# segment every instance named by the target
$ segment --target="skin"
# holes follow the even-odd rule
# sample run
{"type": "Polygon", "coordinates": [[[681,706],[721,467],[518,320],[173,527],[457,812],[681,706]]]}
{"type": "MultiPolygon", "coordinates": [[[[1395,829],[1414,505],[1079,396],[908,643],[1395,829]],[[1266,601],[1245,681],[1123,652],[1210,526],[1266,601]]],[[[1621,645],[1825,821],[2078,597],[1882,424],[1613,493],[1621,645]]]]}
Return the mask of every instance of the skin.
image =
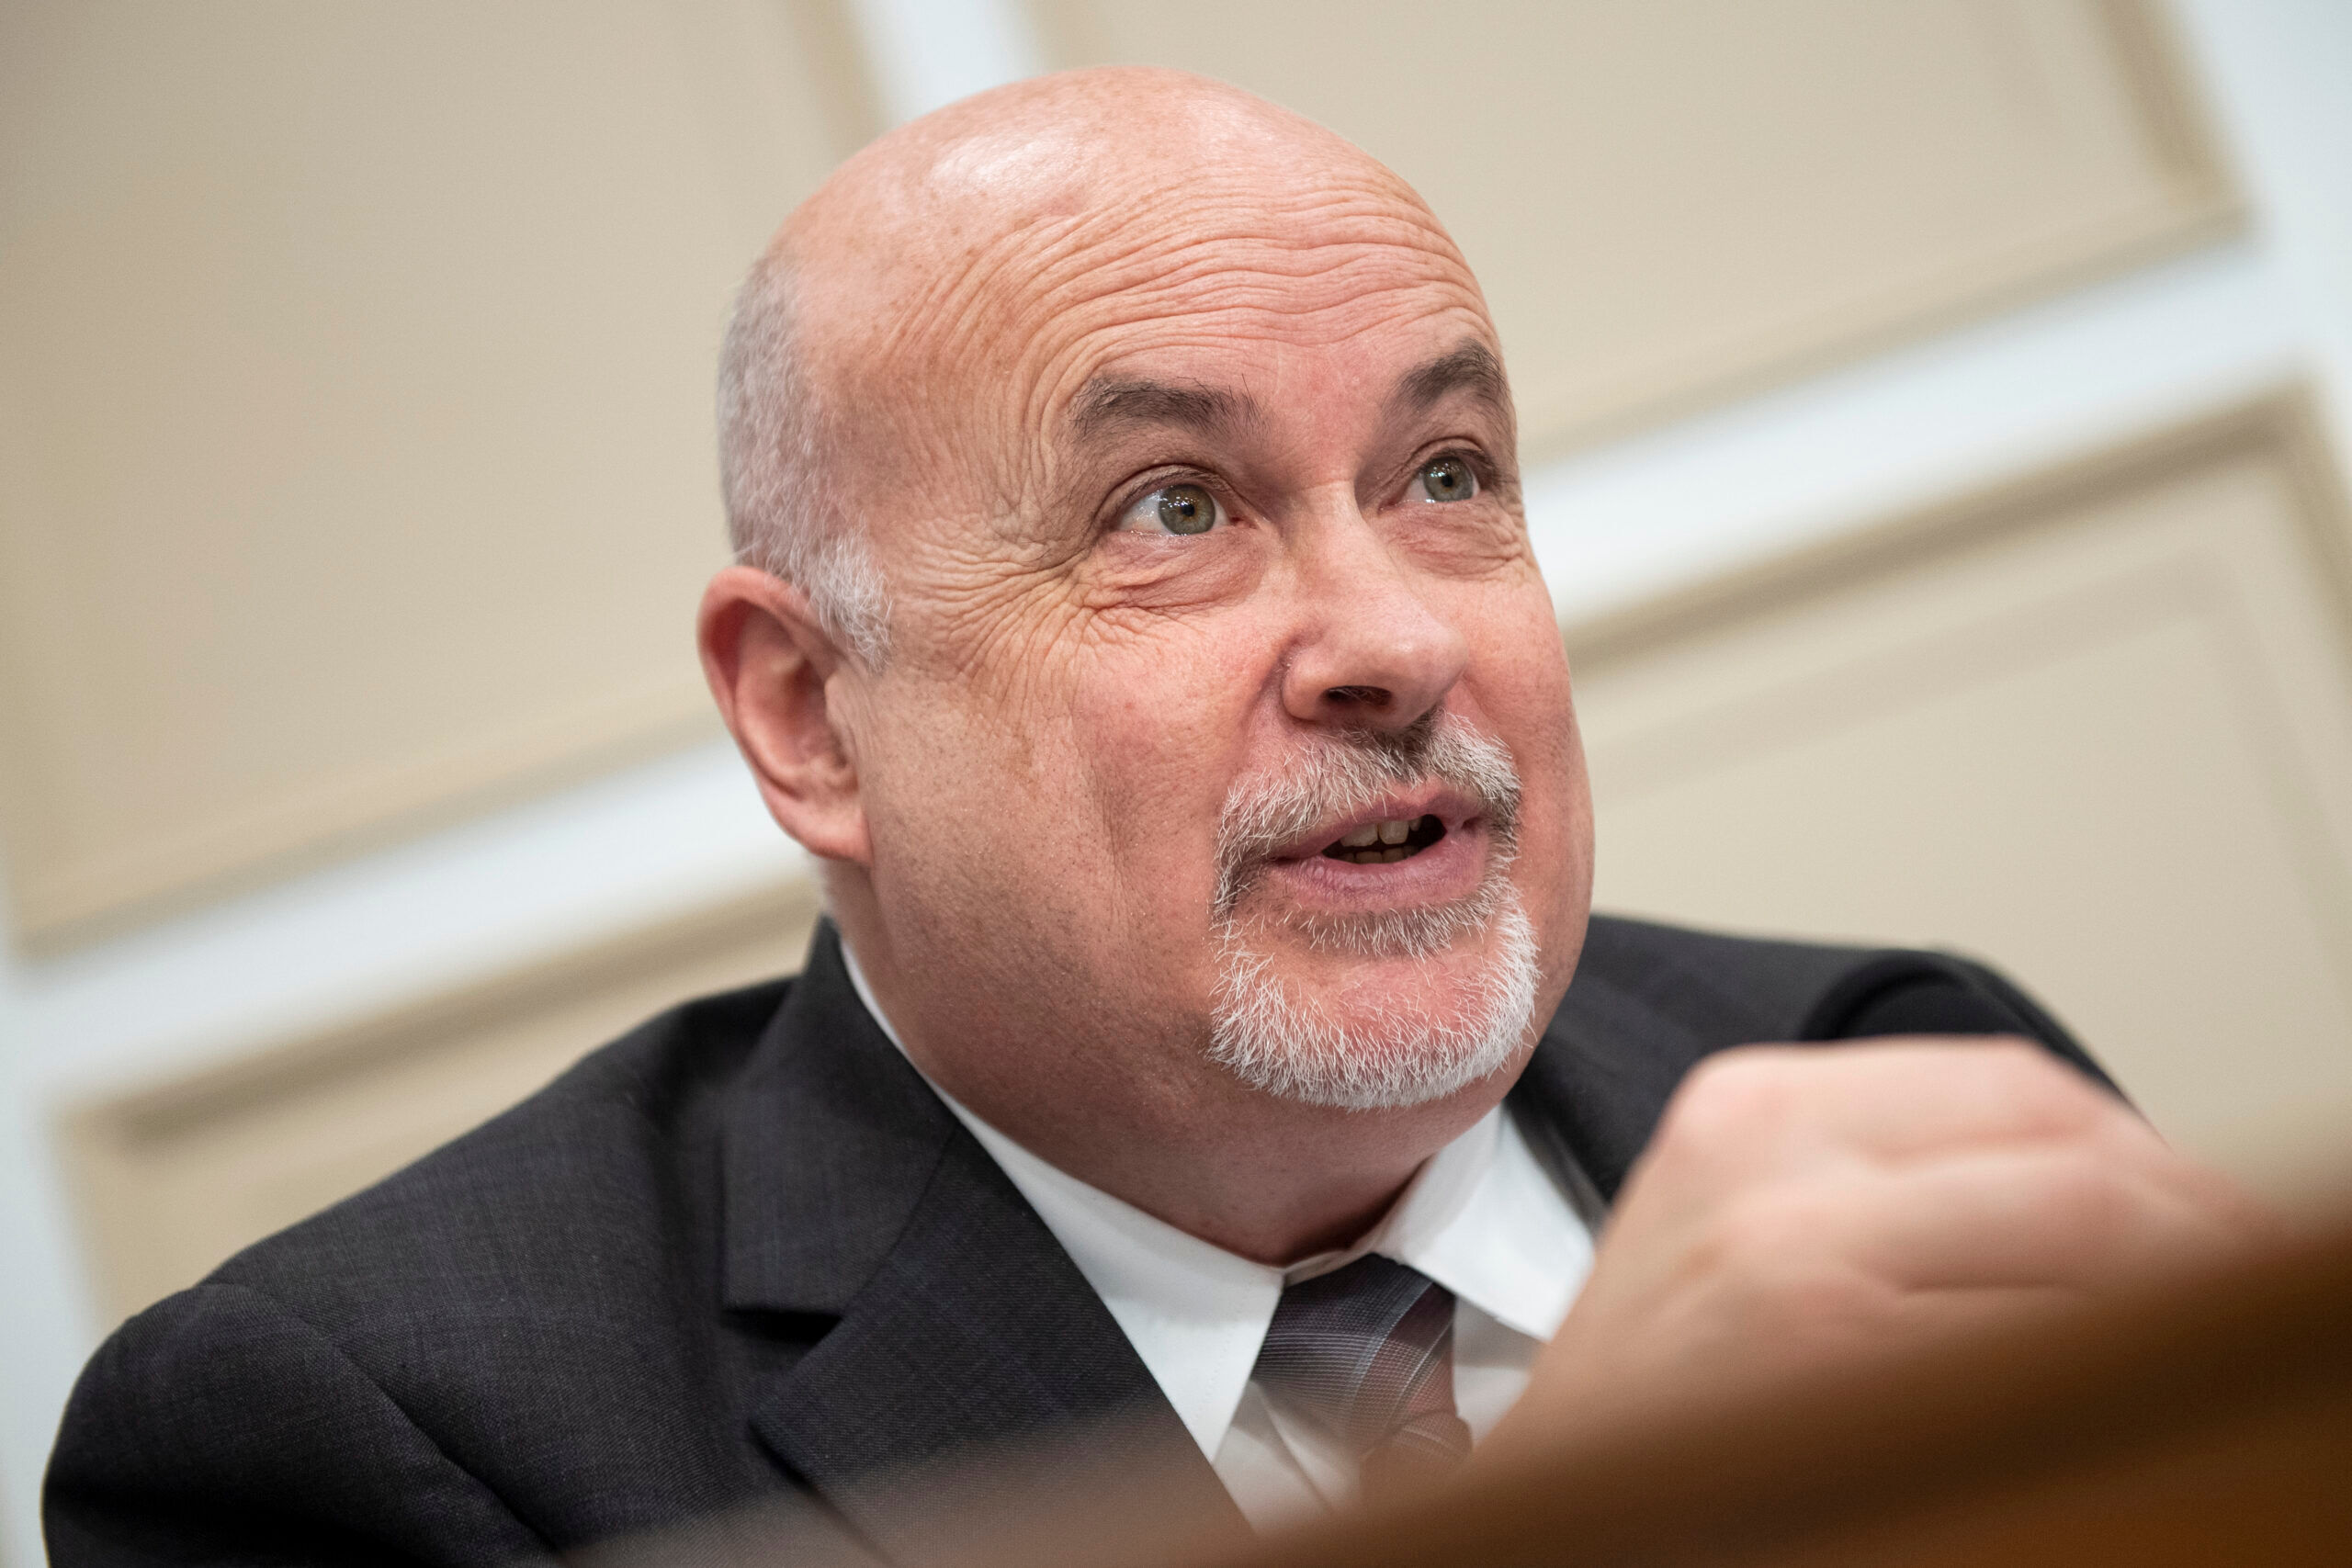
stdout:
{"type": "MultiPolygon", "coordinates": [[[[710,685],[778,823],[824,861],[836,917],[914,1061],[962,1103],[1050,1162],[1200,1237],[1276,1264],[1350,1241],[1378,1217],[1425,1159],[1500,1100],[1516,1067],[1413,1109],[1342,1112],[1251,1091],[1209,1060],[1216,823],[1229,791],[1351,728],[1396,728],[1441,710],[1509,747],[1525,787],[1513,881],[1537,934],[1546,1019],[1575,969],[1589,906],[1592,821],[1566,668],[1519,509],[1509,399],[1462,377],[1414,398],[1416,372],[1500,351],[1475,279],[1434,218],[1396,177],[1329,133],[1222,85],[1169,72],[1104,71],[1043,78],[964,101],[876,141],[790,218],[767,255],[797,275],[808,373],[838,412],[827,496],[868,536],[891,593],[891,656],[871,671],[833,646],[797,590],[750,568],[720,572],[704,600],[699,634],[710,685]],[[1228,521],[1192,537],[1120,525],[1159,485],[1207,489],[1228,521]],[[1479,476],[1474,499],[1434,501],[1416,475],[1453,455],[1479,476]]],[[[2243,1243],[2267,1224],[2229,1184],[2172,1156],[2132,1113],[2029,1045],[1913,1042],[1839,1050],[1736,1052],[1687,1083],[1611,1217],[1594,1275],[1516,1415],[1487,1445],[1507,1453],[1560,1421],[1861,1353],[2120,1282],[2243,1243]]],[[[1343,1012],[1458,1009],[1487,938],[1427,959],[1334,957],[1283,931],[1284,916],[1397,908],[1466,893],[1493,852],[1477,821],[1452,821],[1450,862],[1340,869],[1306,852],[1272,867],[1240,913],[1288,985],[1343,1012]]]]}

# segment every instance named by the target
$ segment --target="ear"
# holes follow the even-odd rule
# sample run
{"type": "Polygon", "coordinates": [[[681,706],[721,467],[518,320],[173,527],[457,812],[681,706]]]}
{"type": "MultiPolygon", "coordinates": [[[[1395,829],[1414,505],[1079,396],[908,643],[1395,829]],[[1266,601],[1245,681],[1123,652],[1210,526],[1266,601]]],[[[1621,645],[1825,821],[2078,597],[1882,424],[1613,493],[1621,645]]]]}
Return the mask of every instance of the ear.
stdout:
{"type": "Polygon", "coordinates": [[[698,617],[698,647],[709,687],[774,818],[786,833],[819,857],[868,865],[872,857],[854,764],[831,703],[837,675],[847,675],[847,658],[822,629],[801,590],[757,569],[735,565],[720,571],[706,590],[698,617]]]}

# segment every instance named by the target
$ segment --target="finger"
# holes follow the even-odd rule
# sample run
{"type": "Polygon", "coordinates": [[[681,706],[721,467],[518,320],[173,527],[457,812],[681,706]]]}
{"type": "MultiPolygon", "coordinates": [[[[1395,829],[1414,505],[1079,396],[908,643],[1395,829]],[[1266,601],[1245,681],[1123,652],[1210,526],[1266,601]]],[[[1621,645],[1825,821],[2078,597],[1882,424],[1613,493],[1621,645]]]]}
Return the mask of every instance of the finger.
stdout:
{"type": "Polygon", "coordinates": [[[2139,1118],[2112,1097],[2030,1043],[2004,1038],[1921,1039],[1838,1047],[1747,1046],[1710,1058],[1686,1080],[1661,1122],[1657,1144],[1663,1156],[1680,1156],[1702,1170],[1717,1166],[1794,1169],[1840,1157],[1860,1156],[1896,1163],[1957,1147],[2078,1138],[2100,1131],[2119,1144],[2137,1137],[2161,1147],[2139,1118]]]}
{"type": "Polygon", "coordinates": [[[1890,1173],[1832,1200],[1843,1205],[1844,1241],[1856,1266],[1905,1290],[2064,1286],[2100,1292],[2162,1271],[2216,1260],[2254,1239],[2231,1208],[2209,1201],[2201,1190],[2168,1180],[2163,1168],[2110,1159],[2095,1145],[1972,1152],[1890,1173]]]}

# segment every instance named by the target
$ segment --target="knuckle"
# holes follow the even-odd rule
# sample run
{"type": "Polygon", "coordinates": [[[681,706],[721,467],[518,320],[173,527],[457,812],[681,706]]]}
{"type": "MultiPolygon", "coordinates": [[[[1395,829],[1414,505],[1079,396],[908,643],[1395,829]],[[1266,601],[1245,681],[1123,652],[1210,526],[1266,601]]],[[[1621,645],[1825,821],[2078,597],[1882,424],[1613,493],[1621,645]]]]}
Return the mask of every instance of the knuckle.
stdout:
{"type": "Polygon", "coordinates": [[[1670,1103],[1664,1127],[1690,1137],[1711,1139],[1727,1134],[1772,1125],[1789,1111],[1792,1053],[1773,1047],[1745,1046],[1710,1055],[1690,1071],[1670,1103]]]}
{"type": "Polygon", "coordinates": [[[1744,1193],[1723,1205],[1716,1217],[1710,1248],[1720,1266],[1748,1278],[1770,1281],[1808,1270],[1815,1260],[1836,1251],[1835,1240],[1845,1230],[1846,1211],[1837,1195],[1810,1183],[1781,1183],[1744,1193]]]}
{"type": "Polygon", "coordinates": [[[2076,1069],[2034,1043],[2017,1036],[1994,1036],[1976,1043],[1973,1048],[1982,1068],[2023,1115],[2062,1128],[2086,1128],[2116,1117],[2132,1120],[2126,1110],[2076,1069]]]}
{"type": "Polygon", "coordinates": [[[1778,1252],[1748,1254],[1747,1265],[1734,1280],[1733,1288],[1741,1302],[1741,1314],[1764,1344],[1783,1350],[1810,1344],[1834,1344],[1856,1335],[1879,1315],[1888,1293],[1883,1283],[1843,1263],[1835,1254],[1785,1248],[1778,1252]]]}
{"type": "Polygon", "coordinates": [[[1851,1344],[1861,1328],[1876,1320],[1888,1292],[1878,1282],[1852,1270],[1817,1267],[1791,1274],[1781,1282],[1776,1300],[1784,1335],[1813,1342],[1843,1345],[1851,1344]]]}
{"type": "Polygon", "coordinates": [[[2091,1150],[2074,1151],[2049,1163],[2034,1199],[2043,1223],[2053,1226],[2075,1248],[2095,1252],[2109,1248],[2143,1228],[2150,1213],[2150,1202],[2112,1163],[2091,1150]]]}

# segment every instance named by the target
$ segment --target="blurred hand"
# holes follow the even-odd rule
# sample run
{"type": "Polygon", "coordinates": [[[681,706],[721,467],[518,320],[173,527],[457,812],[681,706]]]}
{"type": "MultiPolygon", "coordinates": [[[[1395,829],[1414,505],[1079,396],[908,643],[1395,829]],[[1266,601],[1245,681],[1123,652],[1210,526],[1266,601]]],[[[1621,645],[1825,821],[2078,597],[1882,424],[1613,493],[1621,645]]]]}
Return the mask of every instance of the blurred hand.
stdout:
{"type": "Polygon", "coordinates": [[[1506,1454],[1558,1430],[1729,1397],[1928,1346],[1939,1337],[2118,1291],[2164,1270],[2213,1261],[2274,1233],[2277,1223],[2228,1179],[2174,1154],[2134,1112],[2029,1042],[1918,1038],[1840,1047],[1752,1046],[1710,1057],[1681,1087],[1620,1195],[1586,1288],[1538,1366],[1528,1393],[1481,1450],[1506,1454]]]}

